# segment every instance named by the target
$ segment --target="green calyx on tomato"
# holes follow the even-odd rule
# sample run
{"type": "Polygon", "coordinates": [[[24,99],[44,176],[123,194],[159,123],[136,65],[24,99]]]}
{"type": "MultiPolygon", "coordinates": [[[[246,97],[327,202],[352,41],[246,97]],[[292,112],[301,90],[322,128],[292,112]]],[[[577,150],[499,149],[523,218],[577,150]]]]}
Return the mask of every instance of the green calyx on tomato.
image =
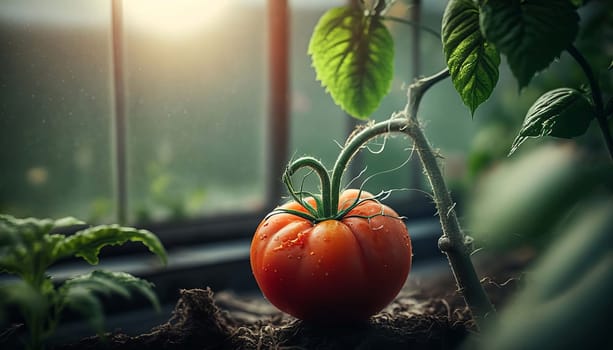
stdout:
{"type": "Polygon", "coordinates": [[[303,157],[290,164],[285,171],[283,179],[293,200],[273,210],[259,225],[252,240],[250,255],[251,267],[255,278],[264,296],[279,309],[300,319],[324,323],[339,323],[366,319],[381,310],[394,299],[406,281],[411,266],[412,248],[406,225],[395,211],[380,202],[390,192],[383,192],[376,196],[360,189],[351,189],[340,192],[340,178],[350,157],[341,153],[330,179],[327,171],[319,161],[311,157],[303,157]],[[319,176],[322,192],[319,196],[293,187],[291,175],[303,167],[310,168],[319,176]]]}
{"type": "MultiPolygon", "coordinates": [[[[280,207],[277,208],[267,215],[267,217],[283,213],[295,215],[310,221],[315,224],[327,220],[340,220],[364,201],[373,201],[377,202],[385,198],[389,195],[390,191],[385,191],[375,195],[362,196],[361,194],[366,192],[360,189],[359,193],[351,203],[339,203],[339,189],[340,181],[337,185],[337,188],[333,188],[327,171],[323,165],[316,159],[312,157],[302,157],[290,164],[286,169],[283,176],[283,181],[287,188],[289,193],[293,200],[301,205],[307,211],[280,207]],[[319,178],[322,194],[316,195],[302,190],[296,191],[290,178],[299,168],[307,167],[316,172],[319,178]]],[[[375,215],[385,215],[382,212],[375,215]]]]}

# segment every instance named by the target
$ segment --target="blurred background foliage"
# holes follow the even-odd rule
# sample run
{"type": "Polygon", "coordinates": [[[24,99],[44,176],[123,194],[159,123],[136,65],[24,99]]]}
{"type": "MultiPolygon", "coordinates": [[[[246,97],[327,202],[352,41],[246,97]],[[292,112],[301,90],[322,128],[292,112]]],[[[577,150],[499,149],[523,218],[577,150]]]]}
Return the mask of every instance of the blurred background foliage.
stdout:
{"type": "MultiPolygon", "coordinates": [[[[585,135],[571,140],[564,140],[547,137],[528,141],[518,153],[506,158],[520,118],[535,99],[546,91],[565,86],[587,90],[585,78],[575,62],[564,52],[558,61],[539,75],[519,95],[511,90],[513,84],[499,84],[497,89],[506,89],[495,108],[497,117],[488,120],[475,136],[469,159],[468,182],[471,189],[465,219],[467,231],[475,240],[476,246],[488,254],[508,254],[520,249],[530,249],[536,256],[521,277],[521,288],[491,322],[480,337],[472,337],[464,347],[468,349],[543,349],[610,348],[612,344],[608,331],[613,307],[609,300],[613,289],[613,257],[610,241],[613,230],[613,167],[600,133],[594,122],[585,135]]],[[[592,1],[580,11],[582,27],[575,45],[587,58],[596,74],[603,91],[604,101],[610,101],[613,95],[613,81],[611,72],[607,70],[613,56],[613,6],[603,1],[592,1]]],[[[609,129],[613,126],[609,115],[609,129]]]]}

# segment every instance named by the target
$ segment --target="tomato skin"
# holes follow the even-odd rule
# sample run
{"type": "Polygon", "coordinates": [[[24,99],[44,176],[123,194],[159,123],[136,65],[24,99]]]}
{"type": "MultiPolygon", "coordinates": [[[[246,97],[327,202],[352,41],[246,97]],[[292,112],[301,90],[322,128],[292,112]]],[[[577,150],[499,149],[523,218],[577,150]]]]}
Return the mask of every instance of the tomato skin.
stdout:
{"type": "MultiPolygon", "coordinates": [[[[363,320],[378,312],[393,300],[406,281],[411,265],[412,251],[410,239],[405,224],[398,218],[398,214],[390,208],[375,201],[367,200],[356,207],[340,220],[326,220],[313,225],[310,221],[292,214],[275,214],[263,220],[257,228],[252,241],[250,255],[251,267],[255,278],[264,296],[279,309],[300,319],[329,323],[363,320]]],[[[339,200],[339,208],[348,208],[358,195],[359,190],[347,190],[342,193],[339,200]]],[[[294,201],[280,207],[307,212],[302,206],[294,201]]],[[[363,191],[361,198],[373,196],[363,191]]],[[[315,207],[315,201],[309,198],[308,203],[315,207]]]]}

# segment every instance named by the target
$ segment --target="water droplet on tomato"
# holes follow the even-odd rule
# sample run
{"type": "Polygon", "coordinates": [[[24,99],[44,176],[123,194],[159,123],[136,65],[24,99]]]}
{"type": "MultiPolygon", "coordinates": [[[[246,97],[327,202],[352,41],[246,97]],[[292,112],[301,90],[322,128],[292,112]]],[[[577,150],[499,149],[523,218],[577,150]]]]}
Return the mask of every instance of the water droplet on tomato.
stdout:
{"type": "Polygon", "coordinates": [[[315,253],[316,252],[312,251],[310,253],[311,256],[315,255],[315,253]]]}
{"type": "Polygon", "coordinates": [[[329,273],[327,272],[325,272],[325,276],[329,276],[329,273]]]}
{"type": "Polygon", "coordinates": [[[288,255],[288,259],[292,259],[294,257],[291,255],[292,254],[288,255]]]}
{"type": "Polygon", "coordinates": [[[276,273],[279,271],[276,269],[273,270],[275,274],[276,273]]]}

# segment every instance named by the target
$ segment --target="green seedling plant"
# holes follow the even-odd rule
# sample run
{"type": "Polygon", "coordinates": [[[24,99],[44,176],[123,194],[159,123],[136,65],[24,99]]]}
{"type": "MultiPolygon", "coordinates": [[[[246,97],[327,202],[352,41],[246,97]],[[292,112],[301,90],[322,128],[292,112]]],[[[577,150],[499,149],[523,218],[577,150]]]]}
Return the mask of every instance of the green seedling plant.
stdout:
{"type": "MultiPolygon", "coordinates": [[[[613,142],[607,120],[613,112],[610,102],[605,106],[598,80],[588,61],[573,44],[579,31],[578,7],[583,5],[581,1],[557,0],[528,1],[518,0],[449,0],[442,18],[441,34],[418,23],[385,15],[394,1],[355,1],[350,5],[331,9],[322,16],[314,29],[308,49],[317,78],[332,98],[347,114],[362,120],[368,120],[391,89],[394,61],[394,38],[386,26],[385,21],[402,22],[440,37],[447,66],[434,75],[418,78],[408,88],[406,105],[385,121],[368,123],[355,132],[347,142],[332,172],[332,198],[338,198],[339,182],[347,164],[356,151],[363,148],[370,139],[394,133],[406,134],[413,142],[413,149],[419,158],[431,187],[442,229],[438,247],[446,254],[458,287],[471,311],[477,327],[481,328],[485,319],[494,317],[496,311],[485,292],[475,271],[471,258],[473,240],[461,228],[455,209],[455,203],[451,198],[438,163],[440,156],[433,150],[420,125],[419,108],[423,96],[432,87],[444,79],[450,78],[461,99],[472,115],[479,106],[489,98],[498,81],[501,56],[505,56],[507,62],[521,89],[529,85],[534,76],[545,69],[562,54],[569,54],[584,73],[589,88],[561,88],[547,92],[539,98],[528,112],[509,153],[514,153],[527,138],[550,136],[560,138],[573,138],[583,135],[592,123],[596,122],[609,155],[613,158],[613,142]]],[[[288,167],[294,167],[307,160],[299,158],[288,167]]],[[[315,170],[322,170],[318,163],[315,170]]]]}
{"type": "Polygon", "coordinates": [[[63,230],[84,225],[82,221],[69,217],[57,220],[30,218],[20,219],[7,215],[0,215],[0,272],[11,274],[19,278],[0,284],[0,321],[7,316],[5,311],[10,307],[16,307],[23,319],[28,333],[25,343],[29,349],[43,349],[46,339],[53,334],[64,312],[69,310],[83,316],[100,335],[103,330],[103,312],[102,303],[99,297],[114,294],[129,297],[134,290],[145,296],[158,311],[160,306],[151,283],[126,273],[98,270],[70,278],[57,286],[47,272],[48,268],[60,259],[75,257],[81,258],[93,266],[99,263],[99,251],[106,246],[123,244],[128,241],[141,242],[165,264],[167,258],[165,250],[158,238],[150,231],[115,225],[104,225],[85,228],[70,235],[59,233],[63,230]]]}

